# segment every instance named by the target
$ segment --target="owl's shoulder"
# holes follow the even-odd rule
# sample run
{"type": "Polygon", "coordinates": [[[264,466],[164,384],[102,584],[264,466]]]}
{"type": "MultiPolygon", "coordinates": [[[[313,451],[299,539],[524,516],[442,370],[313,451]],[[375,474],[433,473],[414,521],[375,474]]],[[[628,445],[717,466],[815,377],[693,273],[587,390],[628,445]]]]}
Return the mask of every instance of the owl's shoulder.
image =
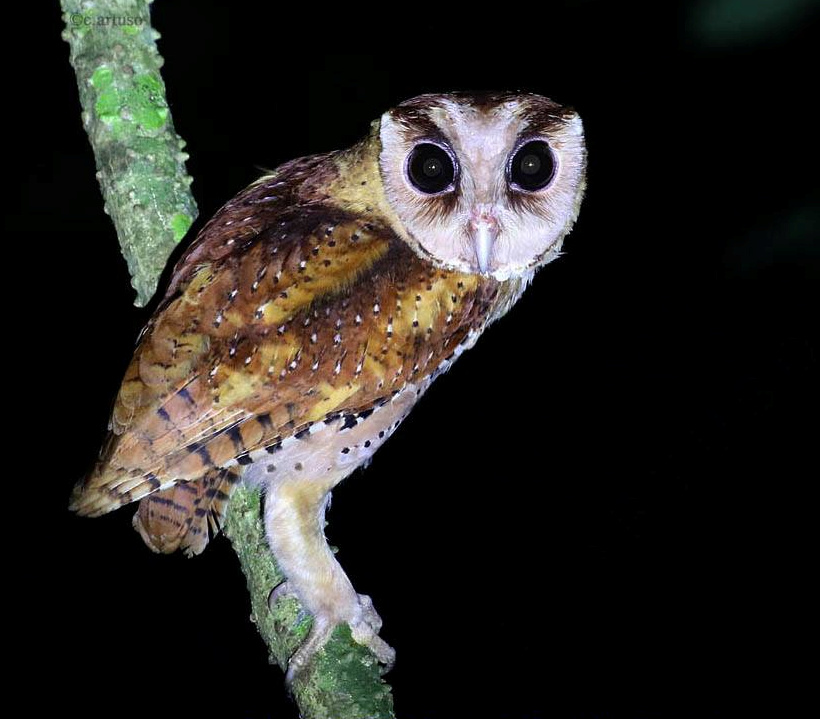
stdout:
{"type": "Polygon", "coordinates": [[[338,174],[338,167],[334,160],[335,153],[327,153],[292,160],[262,176],[223,205],[202,229],[174,267],[166,298],[175,295],[191,277],[197,268],[233,257],[240,257],[253,246],[262,242],[283,245],[300,241],[319,224],[342,221],[341,213],[329,203],[321,188],[330,185],[338,174]]]}

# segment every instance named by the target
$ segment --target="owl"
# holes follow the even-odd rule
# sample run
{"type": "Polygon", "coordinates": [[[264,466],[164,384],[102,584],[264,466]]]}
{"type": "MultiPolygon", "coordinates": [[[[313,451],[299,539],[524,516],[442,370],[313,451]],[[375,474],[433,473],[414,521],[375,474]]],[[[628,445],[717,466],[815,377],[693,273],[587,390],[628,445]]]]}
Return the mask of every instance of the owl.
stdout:
{"type": "Polygon", "coordinates": [[[106,440],[95,469],[73,489],[70,508],[81,515],[98,516],[139,499],[133,524],[150,549],[199,554],[220,527],[233,488],[242,481],[264,489],[264,522],[269,545],[291,591],[314,618],[311,633],[289,662],[289,680],[307,664],[339,624],[348,623],[354,638],[389,665],[394,651],[377,635],[381,623],[368,597],[357,593],[324,539],[324,518],[332,489],[382,447],[431,384],[520,298],[536,270],[555,258],[578,213],[585,184],[585,150],[581,120],[575,111],[535,94],[429,94],[406,101],[375,120],[367,137],[350,149],[290,161],[258,180],[217,211],[176,265],[166,295],[143,332],[116,399],[106,440]]]}

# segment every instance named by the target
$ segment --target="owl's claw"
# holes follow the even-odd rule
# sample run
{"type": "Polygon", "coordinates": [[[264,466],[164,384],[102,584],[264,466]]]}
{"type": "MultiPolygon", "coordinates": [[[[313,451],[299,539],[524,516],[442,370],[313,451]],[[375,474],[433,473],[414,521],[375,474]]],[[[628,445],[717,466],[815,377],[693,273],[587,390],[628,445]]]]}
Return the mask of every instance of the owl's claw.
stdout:
{"type": "MultiPolygon", "coordinates": [[[[375,609],[369,596],[359,594],[358,599],[358,607],[354,616],[347,622],[355,642],[368,648],[385,667],[384,673],[390,670],[395,662],[395,650],[377,635],[383,623],[375,609]]],[[[286,682],[290,687],[329,640],[337,624],[325,617],[315,615],[313,625],[306,640],[289,660],[286,676],[286,682]]]]}
{"type": "Polygon", "coordinates": [[[268,606],[269,610],[273,610],[275,604],[281,599],[296,596],[286,579],[284,580],[270,591],[268,598],[268,606]]]}
{"type": "MultiPolygon", "coordinates": [[[[276,586],[270,591],[267,602],[269,611],[273,611],[276,604],[279,600],[293,598],[298,600],[298,596],[286,579],[276,586]]],[[[310,615],[304,608],[300,608],[298,612],[295,621],[291,624],[291,629],[295,629],[299,625],[303,623],[310,615]]]]}

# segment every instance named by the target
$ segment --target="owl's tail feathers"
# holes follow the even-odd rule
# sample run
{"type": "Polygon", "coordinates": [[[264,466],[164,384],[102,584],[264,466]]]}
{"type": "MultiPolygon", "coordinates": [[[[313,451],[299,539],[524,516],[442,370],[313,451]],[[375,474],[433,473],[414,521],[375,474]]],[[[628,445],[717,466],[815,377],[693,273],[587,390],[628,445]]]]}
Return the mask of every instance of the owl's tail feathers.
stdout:
{"type": "Polygon", "coordinates": [[[181,548],[188,557],[202,553],[210,538],[219,533],[232,491],[240,477],[239,467],[210,469],[201,479],[178,484],[168,489],[154,493],[142,499],[133,520],[133,525],[149,548],[156,552],[169,553],[181,548]]]}

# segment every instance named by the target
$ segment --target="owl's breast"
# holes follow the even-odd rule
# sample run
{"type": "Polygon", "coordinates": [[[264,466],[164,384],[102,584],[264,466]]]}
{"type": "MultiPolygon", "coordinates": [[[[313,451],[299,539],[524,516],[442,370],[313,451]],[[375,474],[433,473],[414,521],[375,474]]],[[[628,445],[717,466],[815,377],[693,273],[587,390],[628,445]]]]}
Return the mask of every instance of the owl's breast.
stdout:
{"type": "Polygon", "coordinates": [[[270,482],[304,479],[316,484],[317,491],[326,491],[361,465],[365,464],[396,430],[429,385],[429,379],[418,385],[410,384],[389,399],[367,410],[349,413],[314,424],[304,431],[283,440],[272,447],[253,452],[250,457],[253,462],[246,467],[243,476],[245,482],[264,486],[270,482]]]}

